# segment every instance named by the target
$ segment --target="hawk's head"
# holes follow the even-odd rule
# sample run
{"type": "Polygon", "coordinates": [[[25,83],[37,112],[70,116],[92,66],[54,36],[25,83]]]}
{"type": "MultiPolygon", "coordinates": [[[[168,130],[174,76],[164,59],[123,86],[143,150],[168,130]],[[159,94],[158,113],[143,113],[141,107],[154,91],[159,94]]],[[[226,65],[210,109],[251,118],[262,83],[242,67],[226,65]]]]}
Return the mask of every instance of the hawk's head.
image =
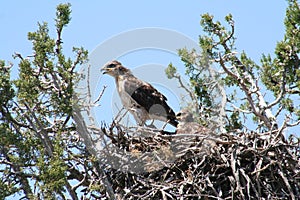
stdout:
{"type": "Polygon", "coordinates": [[[122,65],[119,61],[113,60],[115,61],[111,61],[104,65],[104,67],[100,70],[103,71],[103,74],[108,74],[114,77],[116,77],[120,75],[129,74],[127,73],[131,74],[129,69],[128,69],[123,66],[122,65]]]}
{"type": "Polygon", "coordinates": [[[181,122],[194,122],[193,114],[187,109],[184,109],[180,111],[176,116],[177,119],[181,122]]]}

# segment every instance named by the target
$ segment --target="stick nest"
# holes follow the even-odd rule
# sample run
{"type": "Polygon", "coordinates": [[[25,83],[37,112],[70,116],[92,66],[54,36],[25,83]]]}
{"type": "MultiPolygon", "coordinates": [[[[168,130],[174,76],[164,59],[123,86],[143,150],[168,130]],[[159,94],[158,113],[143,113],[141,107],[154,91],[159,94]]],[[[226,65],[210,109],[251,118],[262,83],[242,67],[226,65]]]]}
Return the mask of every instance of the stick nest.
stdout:
{"type": "MultiPolygon", "coordinates": [[[[110,181],[117,199],[296,199],[300,197],[300,139],[292,136],[288,140],[278,137],[278,130],[264,133],[228,133],[219,135],[203,127],[195,133],[167,135],[160,131],[141,127],[129,129],[115,124],[109,128],[101,128],[110,143],[106,145],[114,148],[106,148],[110,155],[121,158],[118,162],[106,157],[103,161],[107,163],[106,170],[106,175],[110,181]]],[[[102,194],[105,196],[105,189],[102,194]]]]}

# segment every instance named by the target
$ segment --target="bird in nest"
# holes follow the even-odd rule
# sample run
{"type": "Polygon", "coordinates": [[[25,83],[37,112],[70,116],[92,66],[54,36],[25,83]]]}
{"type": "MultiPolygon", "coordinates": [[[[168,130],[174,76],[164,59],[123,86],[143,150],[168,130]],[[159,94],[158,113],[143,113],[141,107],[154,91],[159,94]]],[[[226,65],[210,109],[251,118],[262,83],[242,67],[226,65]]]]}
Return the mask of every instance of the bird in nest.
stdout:
{"type": "Polygon", "coordinates": [[[114,60],[107,63],[101,70],[103,74],[107,74],[115,78],[116,85],[119,96],[124,107],[132,114],[138,125],[143,126],[147,120],[157,120],[166,122],[170,124],[175,127],[177,127],[178,123],[176,116],[174,112],[167,103],[167,98],[156,89],[150,84],[135,77],[129,69],[125,67],[118,61],[114,60]]]}

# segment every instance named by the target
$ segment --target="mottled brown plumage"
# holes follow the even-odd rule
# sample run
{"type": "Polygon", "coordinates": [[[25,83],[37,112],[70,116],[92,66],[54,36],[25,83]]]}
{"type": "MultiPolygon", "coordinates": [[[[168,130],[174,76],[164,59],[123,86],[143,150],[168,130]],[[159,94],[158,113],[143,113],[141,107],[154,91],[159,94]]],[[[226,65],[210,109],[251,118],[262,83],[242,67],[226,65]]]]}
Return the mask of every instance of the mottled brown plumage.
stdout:
{"type": "Polygon", "coordinates": [[[125,108],[132,114],[139,125],[144,125],[146,121],[152,119],[156,120],[165,121],[172,125],[176,127],[178,123],[174,111],[166,104],[167,98],[153,87],[152,85],[137,78],[132,74],[130,70],[124,67],[120,62],[116,61],[111,61],[102,68],[103,74],[108,74],[114,77],[116,82],[117,89],[122,102],[125,108]]]}
{"type": "Polygon", "coordinates": [[[177,114],[177,118],[179,121],[176,131],[177,134],[197,134],[205,132],[206,128],[202,126],[198,123],[194,121],[194,119],[193,115],[190,111],[189,109],[183,109],[177,114]]]}
{"type": "Polygon", "coordinates": [[[218,140],[219,136],[217,135],[211,130],[201,125],[195,121],[194,120],[193,115],[190,111],[190,109],[184,109],[177,114],[177,118],[179,121],[179,123],[176,129],[176,134],[184,136],[182,138],[178,138],[177,143],[180,143],[184,145],[182,149],[186,149],[186,146],[189,145],[192,147],[197,146],[198,149],[201,153],[210,155],[215,150],[213,149],[217,147],[217,145],[216,141],[218,140]]]}

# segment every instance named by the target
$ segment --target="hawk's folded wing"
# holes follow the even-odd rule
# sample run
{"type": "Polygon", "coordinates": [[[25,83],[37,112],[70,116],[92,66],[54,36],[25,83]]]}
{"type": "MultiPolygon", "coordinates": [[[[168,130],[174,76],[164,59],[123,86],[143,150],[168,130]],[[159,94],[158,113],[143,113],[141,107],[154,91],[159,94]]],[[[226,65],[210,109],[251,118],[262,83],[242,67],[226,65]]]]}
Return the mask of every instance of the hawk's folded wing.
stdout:
{"type": "Polygon", "coordinates": [[[124,86],[125,90],[133,99],[138,105],[136,106],[140,106],[144,108],[149,114],[158,116],[163,117],[168,120],[169,120],[169,123],[175,126],[178,124],[174,111],[170,108],[166,102],[167,98],[158,91],[152,86],[148,83],[141,81],[134,77],[130,77],[130,79],[124,82],[124,86]]]}

